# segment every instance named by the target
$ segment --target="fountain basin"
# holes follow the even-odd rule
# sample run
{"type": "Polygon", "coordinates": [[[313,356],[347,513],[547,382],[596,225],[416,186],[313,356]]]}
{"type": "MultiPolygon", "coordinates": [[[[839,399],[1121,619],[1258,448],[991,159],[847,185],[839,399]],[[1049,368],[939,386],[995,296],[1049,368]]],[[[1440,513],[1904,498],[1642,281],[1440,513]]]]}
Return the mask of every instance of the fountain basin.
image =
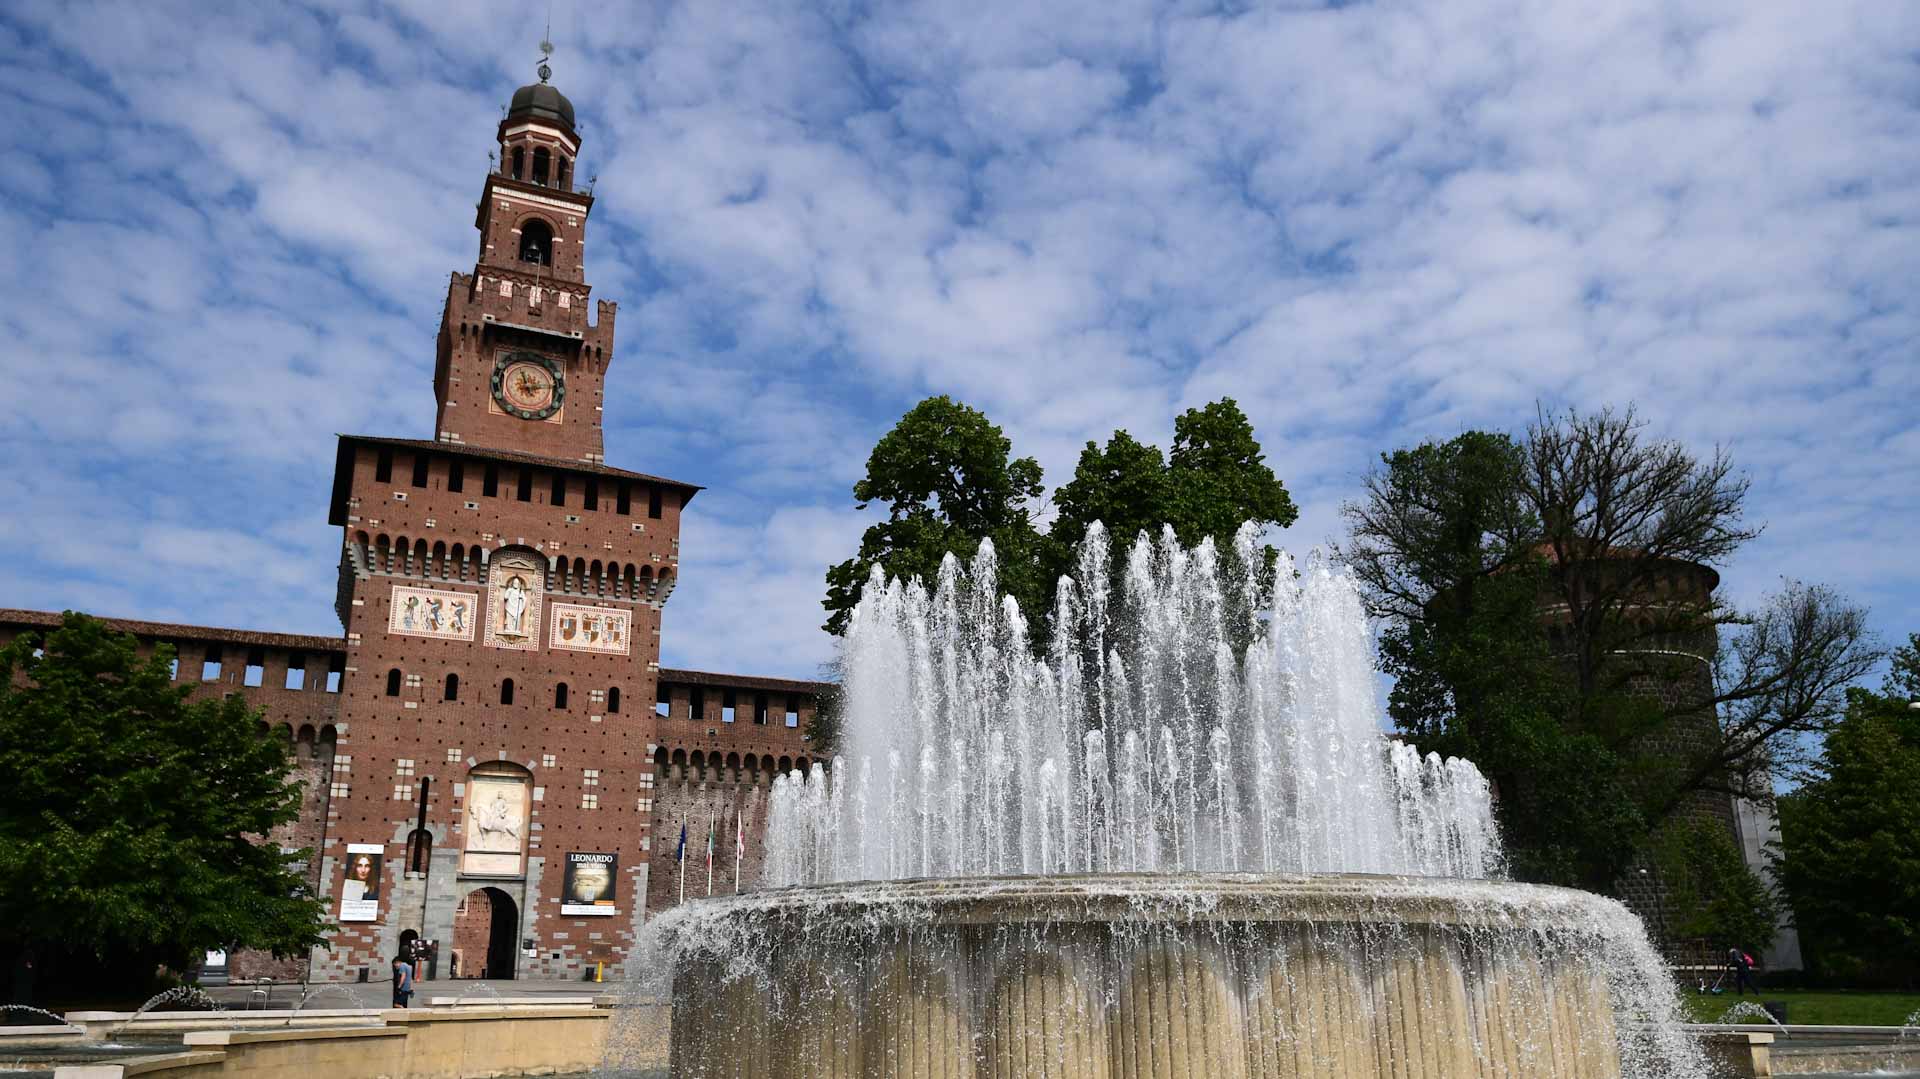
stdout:
{"type": "Polygon", "coordinates": [[[1615,901],[1568,889],[1479,881],[1361,875],[1119,874],[1045,877],[953,878],[807,886],[691,902],[660,917],[652,929],[673,963],[672,1075],[686,1079],[807,1076],[1072,1077],[1455,1077],[1514,1076],[1592,1079],[1691,1072],[1685,1049],[1659,1044],[1659,1008],[1673,993],[1635,918],[1615,901]]]}

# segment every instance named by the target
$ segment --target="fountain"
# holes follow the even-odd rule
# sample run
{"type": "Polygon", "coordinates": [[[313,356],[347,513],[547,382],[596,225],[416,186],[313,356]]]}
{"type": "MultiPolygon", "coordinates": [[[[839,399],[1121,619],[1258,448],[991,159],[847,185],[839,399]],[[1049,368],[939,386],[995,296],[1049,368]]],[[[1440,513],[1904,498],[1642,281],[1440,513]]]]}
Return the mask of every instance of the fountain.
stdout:
{"type": "Polygon", "coordinates": [[[220,1012],[225,1010],[221,1004],[203,991],[194,986],[178,986],[163,991],[149,998],[132,1013],[106,1032],[105,1037],[110,1040],[134,1024],[148,1013],[167,1005],[184,1006],[179,1010],[209,1011],[220,1012]]]}
{"type": "Polygon", "coordinates": [[[1096,525],[1058,590],[1048,655],[1035,657],[1023,613],[997,593],[994,550],[985,544],[966,572],[949,556],[933,588],[872,577],[846,637],[846,754],[774,784],[763,891],[685,904],[654,921],[652,932],[674,963],[674,1076],[1419,1076],[1636,1077],[1708,1075],[1703,1059],[1678,1026],[1678,997],[1638,920],[1616,902],[1572,890],[1505,883],[1489,785],[1469,762],[1426,756],[1382,736],[1370,636],[1353,581],[1318,559],[1299,572],[1284,555],[1264,589],[1256,531],[1244,528],[1228,553],[1142,537],[1131,549],[1117,594],[1108,587],[1107,538],[1096,525]]]}

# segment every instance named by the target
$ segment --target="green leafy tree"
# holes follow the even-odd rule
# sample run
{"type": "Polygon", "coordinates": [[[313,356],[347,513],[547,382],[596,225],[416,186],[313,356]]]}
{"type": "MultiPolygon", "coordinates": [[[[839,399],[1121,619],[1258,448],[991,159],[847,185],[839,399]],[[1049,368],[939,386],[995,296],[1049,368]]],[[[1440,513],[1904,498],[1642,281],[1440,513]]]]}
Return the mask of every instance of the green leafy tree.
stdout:
{"type": "Polygon", "coordinates": [[[261,837],[298,816],[299,794],[285,746],[259,732],[259,718],[237,698],[188,700],[189,689],[171,684],[168,648],[142,659],[131,636],[111,632],[95,619],[69,612],[56,630],[22,635],[0,651],[0,809],[0,952],[35,962],[45,991],[59,992],[58,975],[102,993],[146,985],[159,964],[181,970],[208,948],[247,947],[291,955],[323,942],[323,908],[287,856],[261,837]]]}
{"type": "Polygon", "coordinates": [[[1673,934],[1682,938],[1705,938],[1719,947],[1737,947],[1754,954],[1766,949],[1777,935],[1779,905],[1770,890],[1749,867],[1724,825],[1697,820],[1667,830],[1658,852],[1662,879],[1669,886],[1664,903],[1673,934]]]}
{"type": "Polygon", "coordinates": [[[1060,554],[1058,572],[1068,571],[1065,563],[1095,520],[1105,524],[1117,561],[1139,533],[1157,531],[1173,509],[1168,493],[1170,486],[1166,460],[1159,447],[1139,442],[1124,430],[1116,430],[1103,448],[1090,440],[1082,450],[1073,478],[1057,490],[1053,499],[1058,512],[1049,534],[1060,554]]]}
{"type": "Polygon", "coordinates": [[[861,510],[878,501],[887,505],[887,519],[866,529],[857,555],[827,570],[827,631],[842,634],[875,565],[890,577],[923,579],[931,585],[946,554],[970,559],[982,541],[992,539],[998,558],[1001,589],[1014,597],[1028,614],[1045,610],[1052,593],[1042,566],[1044,539],[1032,524],[1033,504],[1043,490],[1041,466],[1031,457],[1013,458],[1009,439],[983,413],[943,395],[926,399],[907,412],[877,444],[869,458],[866,474],[852,489],[861,510]]]}
{"type": "Polygon", "coordinates": [[[1810,963],[1829,978],[1917,987],[1920,968],[1920,711],[1910,707],[1920,689],[1920,633],[1896,650],[1884,694],[1852,689],[1845,717],[1828,732],[1808,783],[1779,800],[1782,840],[1776,853],[1776,871],[1791,904],[1810,963]]]}
{"type": "Polygon", "coordinates": [[[1173,446],[1168,459],[1168,518],[1183,543],[1191,545],[1209,536],[1223,549],[1230,549],[1234,534],[1245,521],[1286,528],[1296,520],[1299,513],[1284,486],[1268,465],[1248,419],[1232,398],[1224,398],[1196,409],[1190,409],[1175,419],[1173,446]]]}
{"type": "Polygon", "coordinates": [[[1352,535],[1343,551],[1383,626],[1381,659],[1396,683],[1389,706],[1398,727],[1426,748],[1474,758],[1499,786],[1517,873],[1601,890],[1610,887],[1663,824],[1701,793],[1736,795],[1764,789],[1765,772],[1790,768],[1804,736],[1821,733],[1840,714],[1843,689],[1877,661],[1863,612],[1823,586],[1790,583],[1762,609],[1746,614],[1721,607],[1708,588],[1675,588],[1674,580],[1702,580],[1692,567],[1722,563],[1755,532],[1740,519],[1747,485],[1723,455],[1698,459],[1676,442],[1649,438],[1631,410],[1542,416],[1521,439],[1480,431],[1386,455],[1359,500],[1344,508],[1352,535]],[[1701,657],[1715,661],[1712,677],[1702,677],[1701,657]],[[1682,692],[1647,693],[1650,684],[1682,692]]]}
{"type": "MultiPolygon", "coordinates": [[[[1117,583],[1124,570],[1126,555],[1142,531],[1155,536],[1163,526],[1170,526],[1181,543],[1190,547],[1209,537],[1223,555],[1233,552],[1233,538],[1244,522],[1283,528],[1297,520],[1298,511],[1285,487],[1266,462],[1250,422],[1232,398],[1224,398],[1176,417],[1172,454],[1164,456],[1158,447],[1141,443],[1124,430],[1115,432],[1104,447],[1090,441],[1083,449],[1073,478],[1055,493],[1057,515],[1049,533],[1049,581],[1072,571],[1071,561],[1093,521],[1103,522],[1109,537],[1111,571],[1117,583]]],[[[1264,552],[1269,567],[1278,553],[1270,546],[1264,552]]]]}
{"type": "Polygon", "coordinates": [[[1596,888],[1612,882],[1631,859],[1641,814],[1624,781],[1620,758],[1600,737],[1565,722],[1570,691],[1563,668],[1555,661],[1538,608],[1549,570],[1534,545],[1539,525],[1522,491],[1524,448],[1504,434],[1470,431],[1448,440],[1384,454],[1382,467],[1365,480],[1365,497],[1343,508],[1353,532],[1341,555],[1354,570],[1382,627],[1380,654],[1383,669],[1396,680],[1387,705],[1398,730],[1426,750],[1471,758],[1500,789],[1499,811],[1514,873],[1523,878],[1596,888]]]}

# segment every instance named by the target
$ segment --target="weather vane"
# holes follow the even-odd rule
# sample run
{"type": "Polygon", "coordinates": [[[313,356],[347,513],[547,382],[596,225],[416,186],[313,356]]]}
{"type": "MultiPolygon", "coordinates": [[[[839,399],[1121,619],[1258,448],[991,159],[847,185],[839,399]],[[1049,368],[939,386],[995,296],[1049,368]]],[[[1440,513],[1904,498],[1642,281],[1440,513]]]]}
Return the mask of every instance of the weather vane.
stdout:
{"type": "Polygon", "coordinates": [[[555,50],[550,38],[551,24],[551,3],[549,3],[547,19],[542,40],[539,44],[539,49],[542,55],[542,59],[537,68],[537,73],[542,83],[546,83],[551,77],[551,69],[547,61],[555,50]]]}

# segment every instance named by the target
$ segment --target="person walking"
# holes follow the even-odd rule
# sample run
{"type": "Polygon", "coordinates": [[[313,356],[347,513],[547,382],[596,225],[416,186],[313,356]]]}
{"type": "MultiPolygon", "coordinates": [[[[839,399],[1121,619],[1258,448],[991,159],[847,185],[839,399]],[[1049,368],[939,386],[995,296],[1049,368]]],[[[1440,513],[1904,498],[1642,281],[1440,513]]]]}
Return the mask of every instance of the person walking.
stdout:
{"type": "Polygon", "coordinates": [[[392,1004],[394,1008],[405,1009],[409,1007],[409,1000],[414,990],[414,968],[405,956],[396,955],[392,962],[392,1004]]]}
{"type": "Polygon", "coordinates": [[[1727,950],[1727,966],[1735,981],[1736,995],[1743,995],[1746,990],[1751,989],[1757,997],[1760,993],[1752,973],[1753,961],[1751,957],[1737,946],[1727,950]]]}

